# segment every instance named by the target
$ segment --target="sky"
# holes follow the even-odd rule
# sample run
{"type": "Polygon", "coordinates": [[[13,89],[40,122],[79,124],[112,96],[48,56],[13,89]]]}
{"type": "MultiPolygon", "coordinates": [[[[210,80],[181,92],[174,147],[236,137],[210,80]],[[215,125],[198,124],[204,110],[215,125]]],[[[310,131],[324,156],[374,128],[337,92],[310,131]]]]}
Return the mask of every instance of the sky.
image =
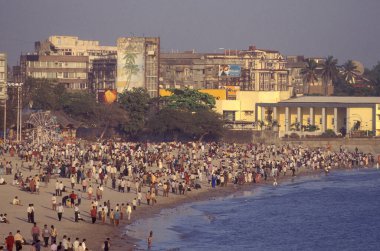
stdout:
{"type": "Polygon", "coordinates": [[[21,53],[33,52],[35,41],[43,40],[52,35],[73,35],[85,40],[99,40],[102,45],[116,45],[116,38],[126,36],[159,36],[161,40],[161,51],[184,50],[195,50],[201,52],[222,52],[219,48],[232,49],[245,49],[254,44],[258,48],[278,50],[285,55],[300,55],[322,57],[333,55],[342,64],[349,59],[361,61],[369,69],[380,61],[380,0],[0,0],[0,51],[8,54],[9,65],[15,65],[21,53]]]}

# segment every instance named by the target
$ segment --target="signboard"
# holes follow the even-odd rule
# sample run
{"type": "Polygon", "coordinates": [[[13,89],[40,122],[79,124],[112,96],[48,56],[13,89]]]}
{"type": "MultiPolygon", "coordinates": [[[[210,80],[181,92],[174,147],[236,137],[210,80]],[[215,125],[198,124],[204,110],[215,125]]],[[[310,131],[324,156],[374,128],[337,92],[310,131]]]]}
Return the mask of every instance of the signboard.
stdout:
{"type": "Polygon", "coordinates": [[[240,77],[241,75],[241,66],[237,65],[219,65],[219,69],[218,74],[219,77],[223,76],[234,77],[240,77]]]}
{"type": "Polygon", "coordinates": [[[118,93],[122,93],[126,90],[129,90],[133,88],[145,87],[145,71],[144,67],[145,59],[145,42],[144,38],[134,37],[130,38],[119,38],[117,41],[117,76],[116,87],[118,93]]]}

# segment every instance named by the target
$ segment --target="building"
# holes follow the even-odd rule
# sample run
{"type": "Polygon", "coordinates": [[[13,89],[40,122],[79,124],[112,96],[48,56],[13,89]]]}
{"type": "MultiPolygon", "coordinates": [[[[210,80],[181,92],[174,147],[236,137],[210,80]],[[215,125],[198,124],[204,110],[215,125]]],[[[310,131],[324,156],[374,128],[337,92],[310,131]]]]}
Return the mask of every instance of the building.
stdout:
{"type": "Polygon", "coordinates": [[[228,89],[234,91],[240,90],[255,91],[287,91],[291,85],[289,75],[289,71],[286,67],[286,60],[278,51],[262,49],[258,49],[254,46],[249,46],[248,50],[226,50],[222,53],[197,53],[193,52],[165,53],[162,54],[160,67],[161,77],[160,86],[163,88],[179,88],[214,89],[228,89]]]}
{"type": "Polygon", "coordinates": [[[104,46],[100,45],[99,41],[93,40],[80,40],[79,37],[73,36],[69,36],[55,35],[49,37],[45,40],[35,42],[35,52],[39,55],[50,55],[73,56],[87,56],[90,64],[95,59],[112,56],[116,57],[117,53],[117,48],[114,46],[104,46]]]}
{"type": "MultiPolygon", "coordinates": [[[[56,35],[48,37],[46,40],[35,42],[35,53],[42,56],[59,56],[87,57],[88,79],[87,78],[86,88],[88,88],[94,92],[107,88],[114,89],[115,87],[116,68],[117,46],[106,46],[100,45],[99,41],[93,40],[81,40],[75,36],[68,36],[56,35]]],[[[68,61],[68,57],[64,58],[68,61]]]]}
{"type": "Polygon", "coordinates": [[[159,92],[159,84],[160,74],[159,70],[160,60],[160,37],[123,37],[117,39],[117,74],[116,87],[118,92],[120,93],[133,88],[145,88],[151,97],[157,97],[159,92]]]}
{"type": "Polygon", "coordinates": [[[116,79],[116,70],[117,62],[116,58],[112,57],[108,58],[104,57],[105,58],[100,58],[92,60],[92,67],[89,74],[89,81],[91,84],[91,89],[95,91],[96,92],[100,90],[102,91],[107,89],[108,90],[112,90],[116,89],[115,85],[116,79]]]}
{"type": "Polygon", "coordinates": [[[33,55],[22,55],[20,58],[20,71],[24,79],[27,77],[40,78],[44,78],[56,81],[65,85],[65,87],[71,90],[83,90],[88,89],[88,56],[53,55],[39,55],[35,54],[33,55]]]}
{"type": "Polygon", "coordinates": [[[0,53],[0,101],[2,102],[7,99],[7,76],[8,72],[7,59],[7,55],[4,53],[0,53]]]}
{"type": "Polygon", "coordinates": [[[294,132],[301,134],[320,134],[326,132],[326,130],[332,130],[337,134],[352,135],[361,133],[366,135],[370,134],[376,136],[380,136],[380,97],[331,97],[325,96],[321,97],[311,96],[305,96],[292,99],[284,100],[277,102],[263,102],[257,103],[257,108],[256,119],[262,120],[266,123],[273,121],[277,121],[279,125],[279,130],[280,136],[288,135],[294,132]],[[314,130],[308,130],[313,126],[314,130]]]}
{"type": "MultiPolygon", "coordinates": [[[[252,126],[261,118],[261,109],[258,105],[262,103],[277,104],[277,103],[290,98],[292,93],[290,89],[286,91],[243,91],[239,90],[235,91],[235,98],[233,99],[229,98],[229,90],[225,89],[201,89],[200,92],[209,94],[215,98],[216,102],[214,111],[222,115],[224,120],[233,128],[240,129],[243,127],[249,129],[256,129],[252,126]]],[[[172,94],[168,91],[160,89],[160,96],[167,96],[172,94]]]]}

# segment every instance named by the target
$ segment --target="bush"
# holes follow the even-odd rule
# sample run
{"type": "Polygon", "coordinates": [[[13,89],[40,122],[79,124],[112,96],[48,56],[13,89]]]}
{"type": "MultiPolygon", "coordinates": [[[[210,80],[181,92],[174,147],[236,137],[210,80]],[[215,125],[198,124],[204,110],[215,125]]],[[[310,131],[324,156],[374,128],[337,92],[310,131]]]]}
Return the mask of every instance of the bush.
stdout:
{"type": "Polygon", "coordinates": [[[328,129],[320,136],[328,138],[338,137],[337,136],[334,131],[335,130],[329,129],[328,129]]]}
{"type": "Polygon", "coordinates": [[[290,138],[294,139],[298,139],[301,137],[296,133],[291,133],[289,137],[290,138]]]}

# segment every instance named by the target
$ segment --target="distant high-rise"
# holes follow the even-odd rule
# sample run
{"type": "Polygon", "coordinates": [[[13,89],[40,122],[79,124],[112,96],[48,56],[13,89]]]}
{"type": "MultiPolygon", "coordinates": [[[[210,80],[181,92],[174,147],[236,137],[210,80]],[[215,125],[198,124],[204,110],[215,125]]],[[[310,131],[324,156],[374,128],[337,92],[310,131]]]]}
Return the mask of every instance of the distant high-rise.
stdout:
{"type": "Polygon", "coordinates": [[[158,97],[159,81],[160,46],[160,37],[123,37],[117,39],[117,74],[116,87],[118,92],[120,93],[133,88],[145,88],[151,97],[158,97]]]}

